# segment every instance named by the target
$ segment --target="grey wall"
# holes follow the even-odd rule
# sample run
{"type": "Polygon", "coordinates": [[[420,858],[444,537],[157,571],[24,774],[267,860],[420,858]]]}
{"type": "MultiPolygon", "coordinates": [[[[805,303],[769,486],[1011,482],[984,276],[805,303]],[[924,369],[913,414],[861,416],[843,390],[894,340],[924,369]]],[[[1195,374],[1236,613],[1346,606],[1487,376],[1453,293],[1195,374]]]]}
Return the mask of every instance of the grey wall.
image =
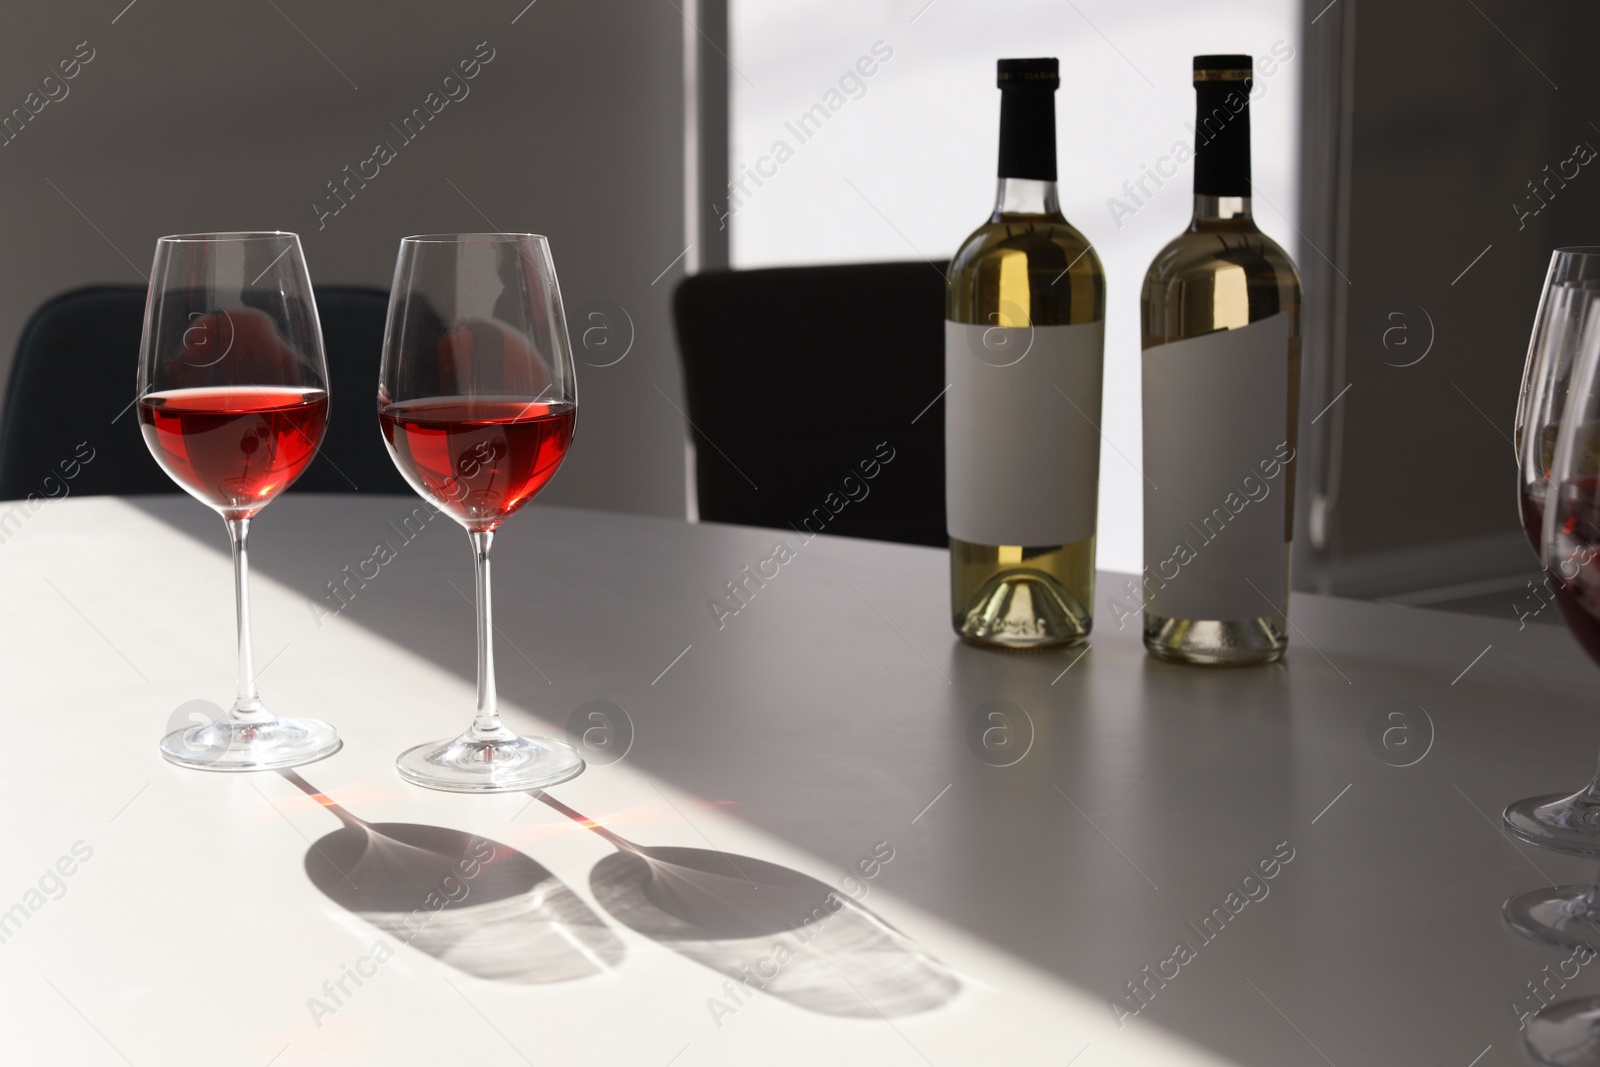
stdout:
{"type": "Polygon", "coordinates": [[[281,228],[301,233],[314,282],[389,286],[399,237],[420,232],[526,230],[549,235],[576,342],[598,321],[585,314],[605,304],[612,333],[589,332],[588,364],[609,363],[623,349],[630,317],[636,337],[627,358],[609,367],[579,366],[581,410],[577,443],[545,499],[568,504],[681,516],[684,507],[683,438],[679,379],[668,302],[684,260],[651,284],[684,248],[682,16],[672,4],[641,0],[554,0],[450,3],[289,0],[139,0],[124,11],[125,0],[31,0],[0,7],[0,115],[27,104],[28,94],[85,40],[95,56],[0,152],[0,358],[8,368],[20,329],[31,309],[60,290],[96,282],[143,283],[157,237],[172,232],[281,228]],[[494,51],[492,61],[407,144],[391,126],[419,106],[482,42],[494,51]],[[320,220],[312,204],[328,197],[327,183],[369,158],[380,140],[396,146],[396,155],[337,215],[320,220]]]}
{"type": "MultiPolygon", "coordinates": [[[[1588,165],[1537,214],[1520,220],[1513,203],[1536,206],[1525,184],[1569,157],[1580,141],[1600,149],[1600,111],[1593,110],[1600,74],[1589,53],[1600,36],[1600,8],[1575,0],[1533,5],[1503,0],[1417,0],[1399,5],[1343,0],[1305,31],[1308,46],[1353,20],[1347,249],[1333,252],[1344,275],[1344,368],[1327,382],[1326,399],[1352,385],[1330,417],[1342,421],[1342,449],[1324,563],[1333,590],[1376,593],[1474,579],[1536,566],[1519,530],[1512,445],[1514,412],[1533,315],[1552,247],[1600,242],[1600,160],[1588,165]]],[[[1307,20],[1326,7],[1325,0],[1312,0],[1307,20]]],[[[1302,264],[1320,254],[1302,246],[1302,264]]]]}

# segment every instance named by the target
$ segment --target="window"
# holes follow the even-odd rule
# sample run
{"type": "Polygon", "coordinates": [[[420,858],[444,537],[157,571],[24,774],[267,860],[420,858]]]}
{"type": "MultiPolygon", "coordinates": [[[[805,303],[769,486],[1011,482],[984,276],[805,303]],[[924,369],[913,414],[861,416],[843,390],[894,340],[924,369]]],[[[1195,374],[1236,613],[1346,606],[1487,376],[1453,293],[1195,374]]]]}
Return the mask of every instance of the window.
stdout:
{"type": "Polygon", "coordinates": [[[1057,95],[1059,173],[1064,214],[1093,242],[1107,271],[1108,291],[1099,546],[1101,568],[1136,572],[1142,567],[1138,299],[1144,271],[1160,247],[1186,225],[1192,208],[1190,163],[1148,197],[1132,185],[1178,142],[1191,143],[1194,108],[1190,59],[1201,51],[1288,55],[1263,82],[1252,106],[1255,212],[1261,228],[1296,255],[1300,54],[1299,5],[1288,0],[1221,0],[1203,5],[1167,0],[1126,5],[1107,0],[785,0],[730,0],[731,178],[727,221],[734,267],[924,258],[945,261],[993,203],[999,103],[993,64],[1000,57],[1054,55],[1061,60],[1062,86],[1057,95]]]}

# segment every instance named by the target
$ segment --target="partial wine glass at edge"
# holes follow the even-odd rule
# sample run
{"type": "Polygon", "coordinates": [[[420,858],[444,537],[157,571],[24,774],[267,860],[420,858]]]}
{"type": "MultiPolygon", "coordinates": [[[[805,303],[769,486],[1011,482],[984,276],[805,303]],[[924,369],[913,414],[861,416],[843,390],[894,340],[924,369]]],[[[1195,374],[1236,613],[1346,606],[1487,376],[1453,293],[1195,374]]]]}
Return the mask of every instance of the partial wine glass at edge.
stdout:
{"type": "MultiPolygon", "coordinates": [[[[1559,386],[1547,392],[1565,396],[1540,418],[1526,419],[1520,411],[1522,492],[1527,499],[1530,472],[1547,475],[1539,516],[1537,546],[1570,631],[1593,660],[1600,664],[1600,319],[1593,293],[1579,289],[1576,295],[1589,307],[1582,311],[1581,332],[1570,353],[1570,365],[1559,386]],[[1543,443],[1544,426],[1558,427],[1548,453],[1543,443]]],[[[1587,787],[1572,795],[1558,793],[1528,798],[1508,805],[1503,816],[1506,827],[1517,837],[1539,847],[1600,858],[1600,778],[1598,774],[1587,787]]],[[[1505,919],[1512,928],[1537,941],[1569,947],[1600,945],[1600,882],[1587,885],[1545,886],[1513,897],[1504,903],[1505,919]]],[[[1600,997],[1550,1004],[1525,1026],[1527,1048],[1542,1062],[1570,1067],[1600,1067],[1600,997]]],[[[1552,347],[1553,322],[1547,318],[1535,331],[1535,347],[1529,362],[1532,389],[1542,387],[1538,366],[1557,367],[1559,354],[1552,347]]]]}

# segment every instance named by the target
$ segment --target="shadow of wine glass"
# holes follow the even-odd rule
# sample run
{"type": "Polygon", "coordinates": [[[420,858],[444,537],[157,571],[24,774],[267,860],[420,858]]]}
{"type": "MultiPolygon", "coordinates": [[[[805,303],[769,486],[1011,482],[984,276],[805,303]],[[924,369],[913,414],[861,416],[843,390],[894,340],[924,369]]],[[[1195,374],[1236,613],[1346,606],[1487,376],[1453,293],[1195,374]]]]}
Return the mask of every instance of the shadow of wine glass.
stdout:
{"type": "Polygon", "coordinates": [[[352,815],[291,770],[279,772],[341,820],[342,827],[318,839],[306,854],[305,869],[312,883],[334,902],[403,943],[475,977],[524,984],[554,983],[610,972],[623,958],[625,947],[603,920],[550,871],[514,847],[469,833],[429,825],[405,823],[368,823],[352,815]]]}
{"type": "Polygon", "coordinates": [[[828,1015],[869,1018],[906,1016],[936,1009],[950,1000],[961,988],[957,976],[909,937],[854,900],[817,879],[772,862],[697,848],[637,845],[600,826],[544,793],[538,798],[601,835],[619,850],[600,861],[591,872],[590,887],[603,909],[627,927],[737,982],[748,991],[759,990],[805,1009],[828,1015]]]}

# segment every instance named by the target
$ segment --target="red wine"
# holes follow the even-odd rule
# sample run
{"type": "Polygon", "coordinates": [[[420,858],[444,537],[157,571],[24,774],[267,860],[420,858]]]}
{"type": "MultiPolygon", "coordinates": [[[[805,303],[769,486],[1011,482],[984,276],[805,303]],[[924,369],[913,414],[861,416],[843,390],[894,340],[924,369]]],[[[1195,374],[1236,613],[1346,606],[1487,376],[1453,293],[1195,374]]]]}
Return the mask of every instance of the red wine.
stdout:
{"type": "Polygon", "coordinates": [[[1561,520],[1555,532],[1555,544],[1561,553],[1559,563],[1551,568],[1557,601],[1569,629],[1591,658],[1600,664],[1600,490],[1600,480],[1588,475],[1563,484],[1558,506],[1561,520]]]}
{"type": "Polygon", "coordinates": [[[1543,552],[1543,507],[1547,484],[1541,482],[1538,486],[1525,488],[1519,499],[1520,506],[1519,511],[1525,533],[1534,551],[1542,560],[1543,552]]]}
{"type": "Polygon", "coordinates": [[[1543,508],[1546,491],[1546,483],[1532,487],[1526,487],[1519,497],[1519,510],[1525,535],[1539,560],[1545,586],[1554,594],[1562,614],[1572,626],[1572,614],[1582,614],[1582,609],[1577,607],[1575,599],[1564,591],[1565,582],[1543,562],[1543,508]]]}
{"type": "Polygon", "coordinates": [[[139,421],[149,449],[168,475],[193,496],[231,518],[251,518],[295,480],[312,461],[327,423],[328,397],[324,390],[273,386],[242,386],[177,389],[147,394],[138,401],[139,421]]]}
{"type": "Polygon", "coordinates": [[[534,497],[548,482],[562,462],[573,437],[576,409],[572,402],[535,402],[503,397],[443,397],[402,402],[380,407],[380,422],[394,462],[411,485],[432,502],[472,530],[491,530],[534,497]]]}
{"type": "Polygon", "coordinates": [[[1552,584],[1557,604],[1570,632],[1595,662],[1600,663],[1600,622],[1592,613],[1600,609],[1593,599],[1583,597],[1573,585],[1553,580],[1552,584]]]}
{"type": "MultiPolygon", "coordinates": [[[[1540,559],[1545,578],[1545,587],[1552,591],[1557,606],[1570,631],[1595,661],[1600,662],[1600,623],[1591,615],[1585,601],[1561,574],[1543,564],[1543,515],[1546,492],[1545,483],[1525,491],[1520,498],[1520,510],[1525,533],[1540,559]]],[[[1572,578],[1572,562],[1562,567],[1572,578]]]]}

